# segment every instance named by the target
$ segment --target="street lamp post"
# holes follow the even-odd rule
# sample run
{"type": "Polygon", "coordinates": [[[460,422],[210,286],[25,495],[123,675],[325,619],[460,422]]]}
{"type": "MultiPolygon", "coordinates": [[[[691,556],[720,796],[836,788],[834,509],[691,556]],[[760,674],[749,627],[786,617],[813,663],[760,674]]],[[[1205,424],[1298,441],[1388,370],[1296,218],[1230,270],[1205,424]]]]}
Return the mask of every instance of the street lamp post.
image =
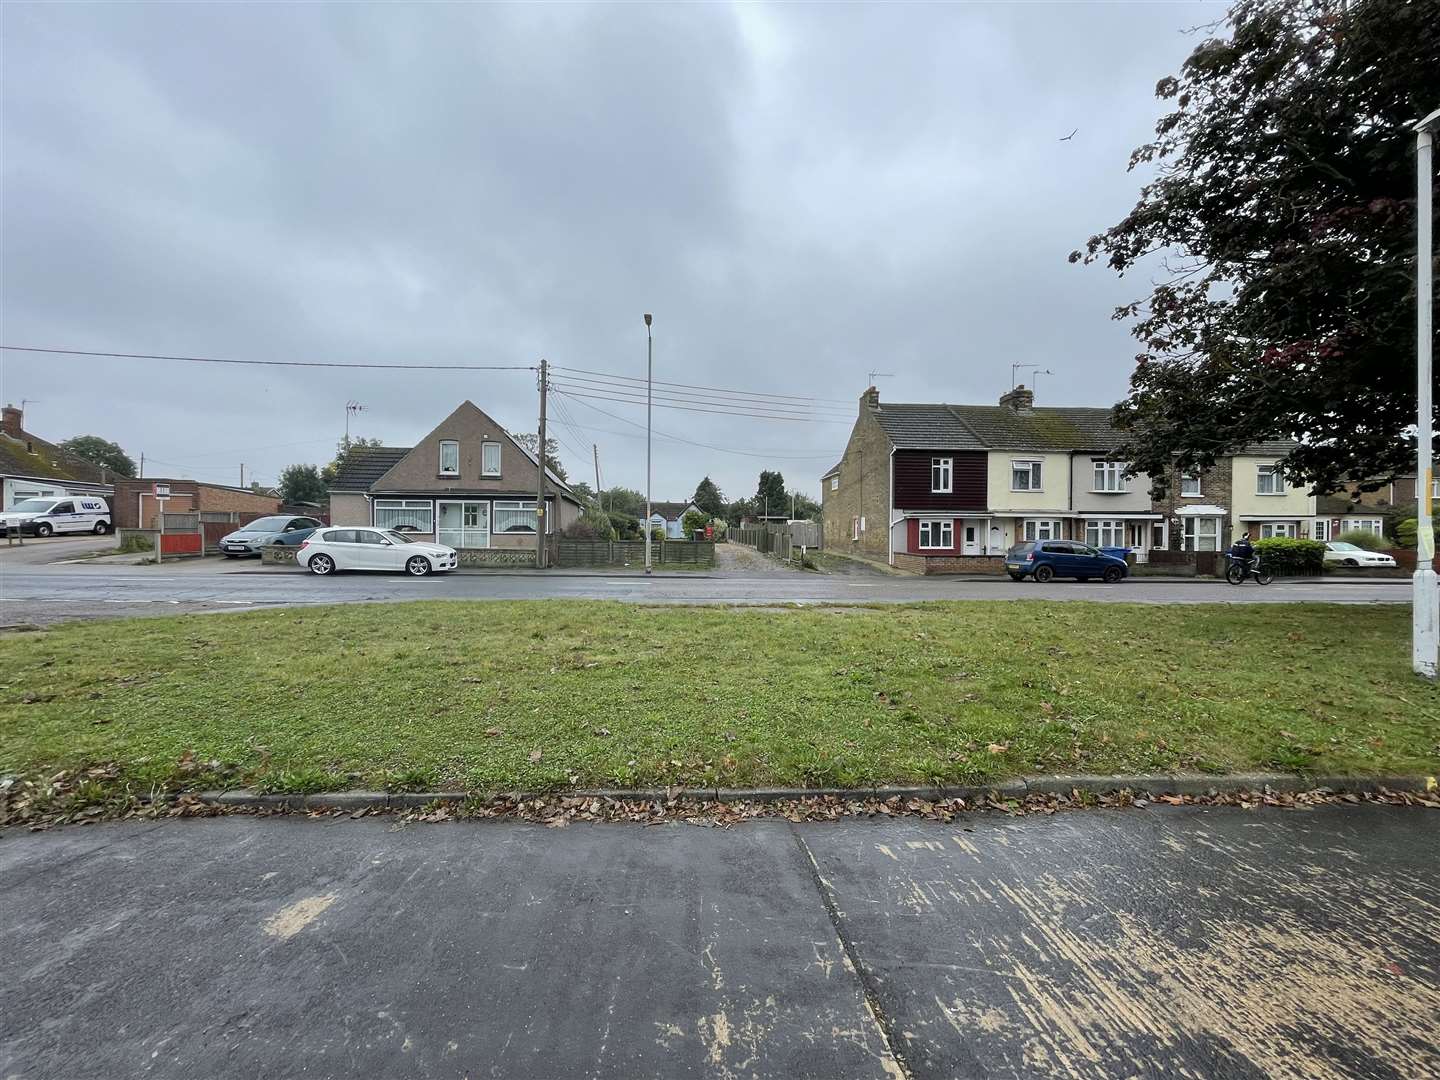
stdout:
{"type": "Polygon", "coordinates": [[[652,572],[652,502],[651,429],[653,373],[653,355],[652,316],[649,312],[643,316],[647,331],[647,461],[645,539],[645,573],[649,576],[652,572]]]}
{"type": "Polygon", "coordinates": [[[1440,108],[1416,123],[1417,187],[1417,370],[1418,392],[1417,533],[1417,560],[1413,580],[1412,666],[1416,673],[1433,680],[1437,677],[1437,653],[1440,649],[1440,595],[1434,563],[1435,551],[1432,510],[1434,475],[1432,451],[1433,417],[1433,332],[1432,328],[1433,282],[1432,195],[1434,179],[1433,151],[1436,130],[1440,128],[1440,108]]]}

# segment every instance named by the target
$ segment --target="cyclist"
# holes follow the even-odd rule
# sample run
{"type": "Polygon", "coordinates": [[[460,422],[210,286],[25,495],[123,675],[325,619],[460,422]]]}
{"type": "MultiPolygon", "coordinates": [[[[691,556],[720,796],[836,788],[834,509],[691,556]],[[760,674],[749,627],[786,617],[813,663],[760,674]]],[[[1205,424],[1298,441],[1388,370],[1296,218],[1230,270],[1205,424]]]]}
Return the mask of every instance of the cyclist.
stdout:
{"type": "Polygon", "coordinates": [[[1243,533],[1233,542],[1229,553],[1230,557],[1248,573],[1255,568],[1257,561],[1256,553],[1248,533],[1243,533]]]}

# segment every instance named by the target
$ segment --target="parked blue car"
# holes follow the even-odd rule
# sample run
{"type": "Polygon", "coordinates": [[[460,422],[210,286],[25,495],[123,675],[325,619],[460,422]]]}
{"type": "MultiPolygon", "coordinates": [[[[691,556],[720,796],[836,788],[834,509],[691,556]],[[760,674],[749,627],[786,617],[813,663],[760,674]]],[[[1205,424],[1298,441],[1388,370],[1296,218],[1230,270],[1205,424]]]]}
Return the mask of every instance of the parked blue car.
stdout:
{"type": "Polygon", "coordinates": [[[1058,577],[1075,578],[1084,581],[1097,577],[1108,583],[1118,582],[1128,576],[1129,566],[1123,557],[1106,553],[1083,542],[1070,540],[1044,540],[1017,544],[1008,551],[1005,558],[1005,569],[1015,581],[1020,581],[1028,577],[1043,583],[1058,577]]]}

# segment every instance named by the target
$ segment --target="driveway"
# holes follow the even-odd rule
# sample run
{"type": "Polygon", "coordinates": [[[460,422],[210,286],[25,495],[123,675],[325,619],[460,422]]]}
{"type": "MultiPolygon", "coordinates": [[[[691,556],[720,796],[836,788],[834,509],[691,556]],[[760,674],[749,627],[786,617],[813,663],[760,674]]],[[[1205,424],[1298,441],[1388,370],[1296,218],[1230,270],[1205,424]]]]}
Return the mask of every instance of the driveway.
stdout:
{"type": "Polygon", "coordinates": [[[0,1076],[27,1078],[254,1076],[359,1077],[658,1077],[1095,1078],[1412,1077],[1440,1075],[1440,835],[1433,810],[1327,806],[1302,812],[1174,807],[1029,816],[969,815],[947,825],[914,819],[804,824],[760,820],[730,829],[476,822],[404,826],[390,819],[229,818],[122,823],[0,836],[0,1076]]]}
{"type": "Polygon", "coordinates": [[[759,552],[753,548],[735,543],[716,543],[716,562],[715,573],[747,577],[779,575],[794,575],[803,573],[759,552]]]}
{"type": "Polygon", "coordinates": [[[22,543],[9,540],[0,540],[0,570],[10,566],[29,566],[49,564],[68,559],[82,558],[96,553],[111,551],[117,548],[118,542],[114,535],[98,536],[89,533],[81,535],[54,536],[47,538],[25,538],[22,543]]]}

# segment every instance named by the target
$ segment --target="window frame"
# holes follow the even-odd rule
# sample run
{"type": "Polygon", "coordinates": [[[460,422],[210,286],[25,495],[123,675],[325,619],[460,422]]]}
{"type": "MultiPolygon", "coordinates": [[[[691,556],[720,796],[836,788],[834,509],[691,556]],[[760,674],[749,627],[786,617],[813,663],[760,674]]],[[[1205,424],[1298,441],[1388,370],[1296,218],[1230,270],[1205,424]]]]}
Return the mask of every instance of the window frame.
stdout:
{"type": "Polygon", "coordinates": [[[1055,519],[1027,519],[1022,522],[1022,542],[1039,542],[1047,540],[1059,540],[1064,539],[1060,536],[1061,526],[1060,521],[1055,519]],[[1042,525],[1047,528],[1047,535],[1040,535],[1042,525]]]}
{"type": "Polygon", "coordinates": [[[860,537],[860,519],[858,515],[854,515],[852,518],[852,541],[857,541],[860,537]]]}
{"type": "Polygon", "coordinates": [[[919,550],[940,550],[949,551],[954,550],[954,518],[926,518],[919,520],[917,532],[917,544],[919,550]],[[949,543],[935,543],[937,530],[940,540],[944,541],[947,531],[949,535],[949,543]],[[927,543],[927,535],[931,542],[927,543]]]}
{"type": "MultiPolygon", "coordinates": [[[[394,522],[382,525],[379,520],[381,511],[404,515],[412,513],[429,522],[429,528],[417,528],[417,533],[435,535],[436,521],[436,510],[434,501],[429,499],[388,499],[374,498],[372,502],[372,527],[386,531],[394,531],[398,527],[394,522]]],[[[403,521],[399,524],[410,524],[403,521]]]]}
{"type": "Polygon", "coordinates": [[[932,494],[952,494],[954,485],[953,466],[954,461],[953,457],[937,457],[930,458],[930,490],[932,494]],[[943,479],[943,486],[937,482],[937,472],[943,479]]]}
{"type": "Polygon", "coordinates": [[[838,490],[839,484],[839,476],[835,475],[830,478],[830,485],[829,490],[834,491],[838,490]]]}
{"type": "Polygon", "coordinates": [[[539,532],[541,518],[535,514],[536,500],[494,500],[491,506],[490,517],[491,536],[521,535],[534,536],[539,532]],[[532,516],[535,524],[530,528],[502,528],[499,523],[502,512],[511,514],[524,513],[527,509],[532,516]]]}
{"type": "Polygon", "coordinates": [[[1125,542],[1125,521],[1121,519],[1103,519],[1094,518],[1085,520],[1085,538],[1083,542],[1087,545],[1098,549],[1106,547],[1126,547],[1130,546],[1125,542]],[[1106,533],[1119,541],[1112,543],[1105,543],[1103,537],[1106,533]],[[1092,530],[1097,539],[1091,541],[1092,530]]]}
{"type": "Polygon", "coordinates": [[[503,463],[502,456],[502,443],[492,440],[484,440],[481,445],[481,476],[488,478],[497,478],[501,476],[503,463]],[[492,447],[494,448],[495,462],[494,471],[490,470],[486,458],[492,447]]]}
{"type": "Polygon", "coordinates": [[[1260,539],[1268,539],[1279,538],[1294,539],[1299,537],[1299,526],[1297,522],[1291,521],[1268,521],[1259,523],[1260,539]]]}
{"type": "Polygon", "coordinates": [[[1278,463],[1257,466],[1256,491],[1256,496],[1282,496],[1286,493],[1284,479],[1280,471],[1278,463]],[[1274,490],[1262,490],[1262,479],[1267,477],[1270,479],[1274,486],[1274,490]]]}
{"type": "Polygon", "coordinates": [[[1342,519],[1342,527],[1336,532],[1336,536],[1353,531],[1363,531],[1378,537],[1384,537],[1383,518],[1358,518],[1351,521],[1342,519]]]}
{"type": "Polygon", "coordinates": [[[1330,535],[1330,527],[1331,523],[1329,519],[1316,519],[1312,524],[1312,539],[1323,542],[1329,542],[1331,538],[1330,535]]]}
{"type": "Polygon", "coordinates": [[[1199,498],[1203,497],[1201,473],[1181,473],[1180,490],[1180,497],[1185,498],[1199,498]],[[1186,490],[1187,485],[1193,481],[1194,491],[1186,490]]]}
{"type": "Polygon", "coordinates": [[[1011,492],[1043,492],[1043,461],[1039,459],[1010,459],[1011,492]],[[1027,486],[1017,486],[1017,477],[1022,471],[1028,475],[1027,486]]]}
{"type": "MultiPolygon", "coordinates": [[[[1223,539],[1223,529],[1220,517],[1204,515],[1193,515],[1182,518],[1181,537],[1181,551],[1220,551],[1223,539]],[[1204,523],[1213,523],[1213,537],[1215,546],[1202,548],[1198,545],[1203,536],[1199,526],[1204,523]]],[[[1209,538],[1207,533],[1203,538],[1209,538]]]]}
{"type": "Polygon", "coordinates": [[[458,440],[450,439],[441,439],[439,443],[437,470],[438,475],[442,477],[458,477],[460,473],[460,444],[458,440]],[[454,469],[446,469],[446,454],[447,448],[453,448],[454,458],[454,469]]]}
{"type": "Polygon", "coordinates": [[[1111,494],[1128,492],[1128,484],[1124,474],[1125,463],[1101,458],[1092,458],[1092,493],[1104,493],[1111,494]],[[1106,482],[1112,480],[1115,486],[1106,486],[1106,482]]]}

